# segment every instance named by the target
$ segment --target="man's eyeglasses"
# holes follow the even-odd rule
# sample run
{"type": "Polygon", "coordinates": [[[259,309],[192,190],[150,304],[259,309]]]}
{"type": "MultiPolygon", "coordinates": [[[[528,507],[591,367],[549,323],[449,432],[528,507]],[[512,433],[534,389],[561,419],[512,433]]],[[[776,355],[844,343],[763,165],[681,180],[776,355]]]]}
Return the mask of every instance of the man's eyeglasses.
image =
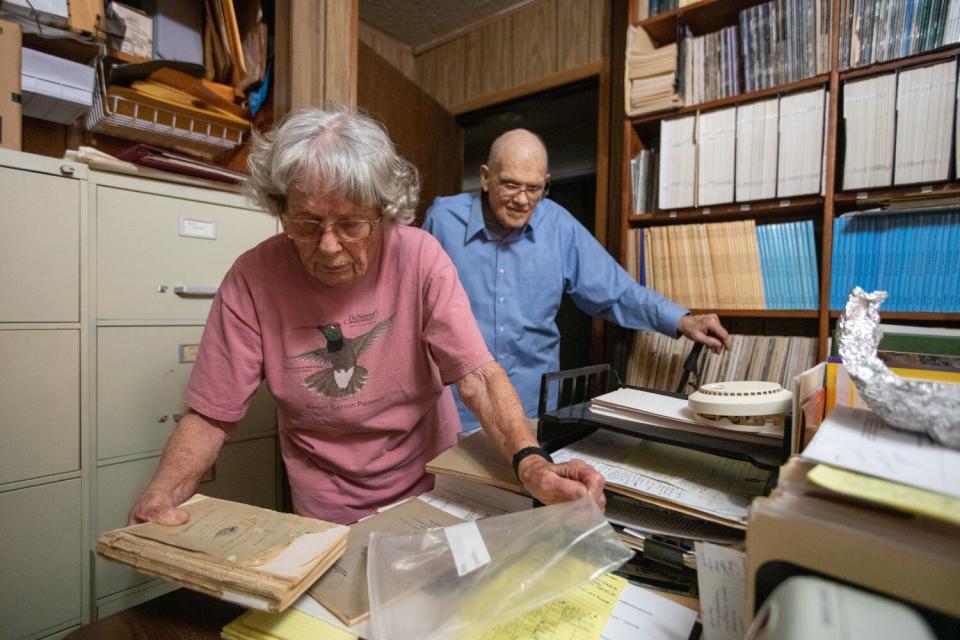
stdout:
{"type": "Polygon", "coordinates": [[[317,219],[309,218],[291,218],[283,215],[281,219],[286,235],[296,241],[310,242],[314,241],[319,242],[322,238],[327,228],[330,227],[333,232],[341,241],[350,242],[356,242],[368,238],[382,218],[370,219],[342,219],[327,223],[317,219]]]}
{"type": "Polygon", "coordinates": [[[523,184],[508,180],[502,180],[498,178],[494,178],[498,183],[504,196],[512,199],[516,197],[521,193],[525,193],[530,200],[538,200],[549,193],[549,182],[538,184],[523,184]]]}

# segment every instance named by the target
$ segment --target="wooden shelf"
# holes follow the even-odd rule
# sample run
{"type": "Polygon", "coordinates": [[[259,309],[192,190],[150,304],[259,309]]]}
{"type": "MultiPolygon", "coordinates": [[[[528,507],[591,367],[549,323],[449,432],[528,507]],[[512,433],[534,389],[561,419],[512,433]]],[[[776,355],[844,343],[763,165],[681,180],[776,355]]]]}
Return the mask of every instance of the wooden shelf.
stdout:
{"type": "Polygon", "coordinates": [[[951,44],[940,48],[915,54],[907,57],[860,67],[843,70],[839,72],[840,81],[873,75],[916,65],[946,60],[960,55],[960,44],[951,44]]]}
{"type": "Polygon", "coordinates": [[[921,199],[927,197],[931,198],[949,195],[960,195],[960,181],[954,181],[920,185],[909,185],[837,192],[834,199],[838,204],[846,205],[844,209],[849,209],[851,204],[872,206],[897,200],[916,198],[921,199]]]}
{"type": "Polygon", "coordinates": [[[636,26],[644,28],[659,47],[676,41],[678,20],[682,20],[684,25],[690,27],[695,36],[717,30],[730,24],[737,22],[739,11],[763,3],[768,0],[701,0],[694,4],[659,14],[637,22],[636,26]]]}
{"type": "MultiPolygon", "coordinates": [[[[960,321],[960,312],[914,312],[892,311],[884,311],[881,309],[880,314],[881,320],[916,320],[939,321],[946,321],[955,322],[960,321]]],[[[837,310],[832,310],[828,313],[831,319],[839,318],[841,312],[837,310]]]]}
{"type": "Polygon", "coordinates": [[[817,310],[763,310],[758,309],[746,310],[729,310],[707,309],[692,309],[690,313],[699,314],[708,314],[712,313],[722,317],[745,317],[768,318],[807,318],[814,319],[818,318],[819,314],[817,310]]]}
{"type": "Polygon", "coordinates": [[[804,89],[825,86],[829,81],[829,74],[822,74],[794,82],[747,93],[743,93],[733,96],[699,104],[685,106],[678,109],[641,114],[629,118],[635,125],[656,121],[669,117],[687,114],[744,103],[751,101],[797,91],[804,89]]]}
{"type": "Polygon", "coordinates": [[[627,214],[628,223],[663,224],[671,224],[680,221],[690,222],[695,221],[703,222],[718,218],[753,217],[762,213],[796,213],[818,208],[823,205],[823,198],[818,195],[739,203],[734,203],[711,206],[659,211],[651,213],[627,214]]]}

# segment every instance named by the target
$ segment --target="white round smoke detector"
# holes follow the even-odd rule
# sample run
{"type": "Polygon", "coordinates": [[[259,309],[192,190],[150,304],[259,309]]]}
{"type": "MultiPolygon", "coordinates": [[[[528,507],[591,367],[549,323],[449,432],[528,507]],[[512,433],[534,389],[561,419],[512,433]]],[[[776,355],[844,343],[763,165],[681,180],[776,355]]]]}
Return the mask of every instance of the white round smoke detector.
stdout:
{"type": "Polygon", "coordinates": [[[739,427],[750,431],[750,427],[759,428],[768,423],[782,423],[784,415],[791,411],[793,394],[777,383],[762,381],[731,381],[705,384],[687,398],[689,409],[700,417],[719,426],[739,427]]]}

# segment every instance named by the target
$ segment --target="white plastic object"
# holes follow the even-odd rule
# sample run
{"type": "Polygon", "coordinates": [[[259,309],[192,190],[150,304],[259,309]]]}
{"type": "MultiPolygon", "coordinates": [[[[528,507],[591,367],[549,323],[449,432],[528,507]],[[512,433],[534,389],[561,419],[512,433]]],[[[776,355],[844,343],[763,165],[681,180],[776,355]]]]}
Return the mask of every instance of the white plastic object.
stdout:
{"type": "Polygon", "coordinates": [[[732,381],[712,383],[703,385],[688,397],[688,407],[695,413],[707,415],[730,416],[756,416],[782,414],[788,413],[791,409],[793,396],[791,392],[782,388],[779,383],[760,381],[732,381]]]}

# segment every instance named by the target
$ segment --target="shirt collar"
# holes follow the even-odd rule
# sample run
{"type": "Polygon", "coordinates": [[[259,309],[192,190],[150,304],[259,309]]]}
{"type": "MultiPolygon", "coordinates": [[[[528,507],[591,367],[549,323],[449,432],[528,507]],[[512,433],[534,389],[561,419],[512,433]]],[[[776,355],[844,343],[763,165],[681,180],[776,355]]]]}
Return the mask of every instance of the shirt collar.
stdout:
{"type": "MultiPolygon", "coordinates": [[[[465,242],[469,242],[481,234],[485,239],[490,240],[495,239],[487,230],[484,222],[481,197],[485,194],[482,191],[473,195],[466,233],[465,242]]],[[[545,216],[544,210],[548,200],[545,198],[538,203],[530,220],[521,230],[520,237],[528,237],[531,241],[535,240],[534,232],[545,216]]]]}

